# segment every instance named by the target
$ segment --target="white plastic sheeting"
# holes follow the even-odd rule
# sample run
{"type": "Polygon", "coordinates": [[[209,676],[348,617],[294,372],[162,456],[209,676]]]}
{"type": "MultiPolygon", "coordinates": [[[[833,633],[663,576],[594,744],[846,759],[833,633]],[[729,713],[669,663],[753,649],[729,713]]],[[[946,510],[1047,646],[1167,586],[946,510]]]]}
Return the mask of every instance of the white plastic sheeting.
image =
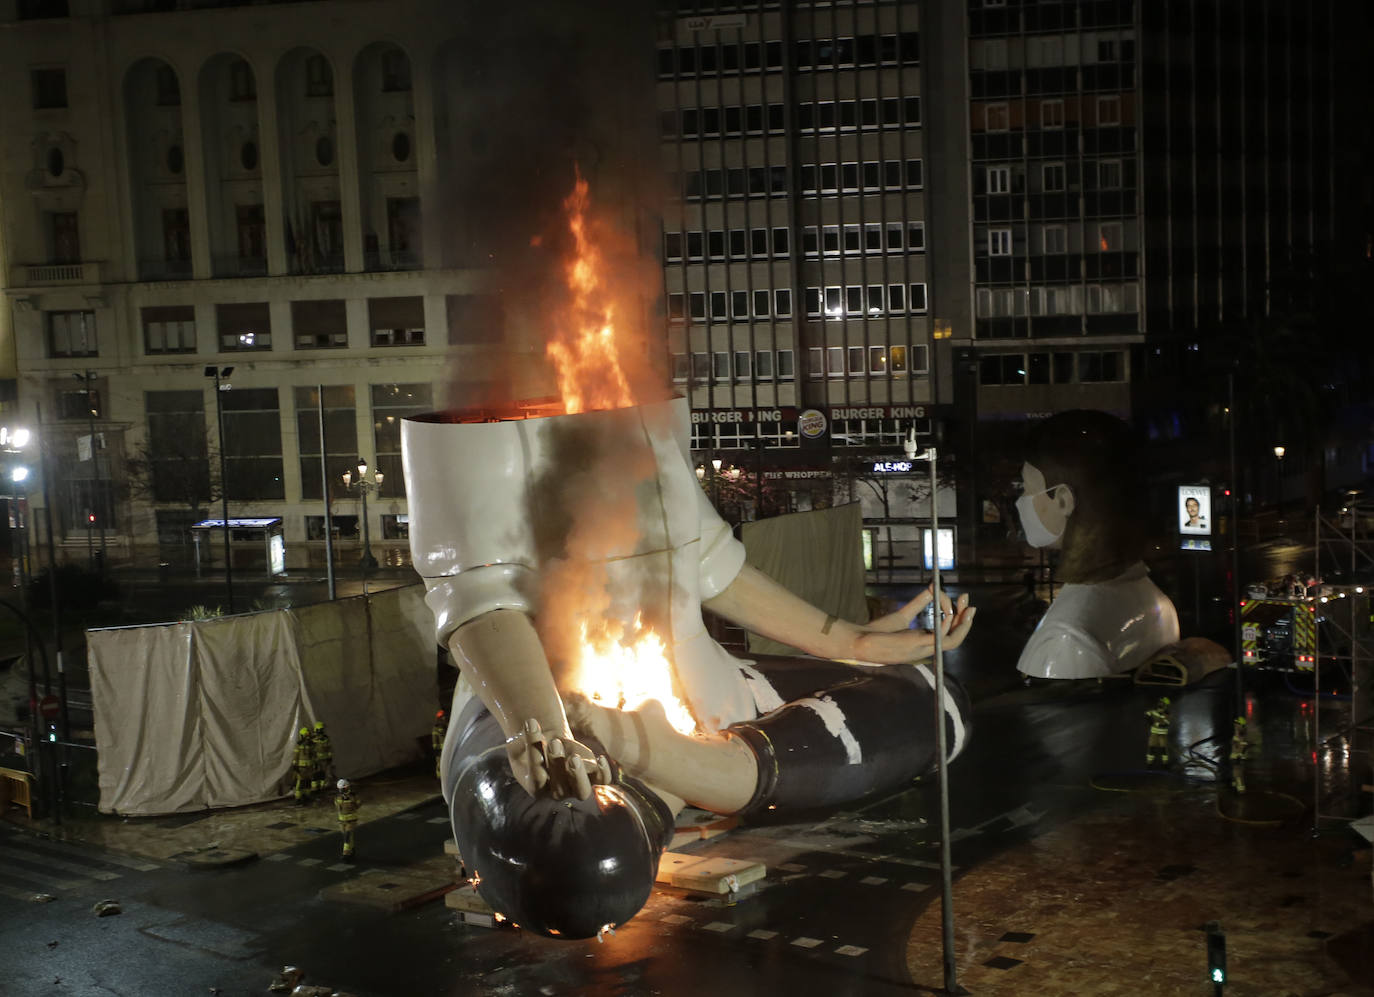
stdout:
{"type": "MultiPolygon", "coordinates": [[[[802,598],[830,614],[857,623],[868,622],[862,543],[862,510],[857,502],[837,507],[785,515],[743,524],[741,531],[747,562],[802,598]]],[[[749,633],[748,651],[755,654],[795,655],[803,653],[781,643],[749,633]]]]}
{"type": "Polygon", "coordinates": [[[133,815],[166,814],[249,804],[275,798],[288,789],[292,752],[298,728],[322,720],[330,733],[337,775],[356,778],[419,758],[433,721],[436,658],[432,617],[418,585],[353,599],[207,621],[88,632],[88,657],[94,701],[101,811],[133,815]]]}

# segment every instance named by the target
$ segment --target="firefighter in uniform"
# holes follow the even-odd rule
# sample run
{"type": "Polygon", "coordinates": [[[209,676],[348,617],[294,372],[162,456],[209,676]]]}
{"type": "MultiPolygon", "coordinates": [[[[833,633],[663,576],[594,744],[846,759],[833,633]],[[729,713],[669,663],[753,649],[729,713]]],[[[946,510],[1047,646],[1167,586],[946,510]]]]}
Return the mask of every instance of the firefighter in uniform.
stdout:
{"type": "Polygon", "coordinates": [[[1162,764],[1167,765],[1169,761],[1168,748],[1168,738],[1170,723],[1169,709],[1171,701],[1168,697],[1160,697],[1155,707],[1145,712],[1149,722],[1149,738],[1147,746],[1146,759],[1147,766],[1152,764],[1157,760],[1162,764]]]}
{"type": "Polygon", "coordinates": [[[1247,737],[1247,720],[1243,717],[1236,717],[1233,723],[1233,733],[1229,758],[1231,767],[1231,781],[1232,787],[1237,794],[1245,794],[1244,771],[1244,765],[1249,745],[1247,737]]]}
{"type": "Polygon", "coordinates": [[[313,792],[319,792],[327,789],[332,773],[332,745],[323,722],[316,721],[312,735],[314,754],[314,762],[311,788],[313,792]]]}
{"type": "Polygon", "coordinates": [[[354,830],[356,825],[359,800],[352,792],[349,780],[339,779],[336,784],[338,792],[334,801],[343,841],[342,857],[346,860],[351,860],[354,856],[354,830]]]}
{"type": "Polygon", "coordinates": [[[305,803],[311,793],[315,762],[314,742],[309,728],[301,726],[293,753],[292,766],[295,778],[294,789],[294,796],[297,803],[305,803]]]}
{"type": "Polygon", "coordinates": [[[436,712],[436,717],[431,734],[431,742],[435,760],[435,767],[436,777],[440,775],[440,763],[448,725],[447,714],[441,709],[436,712]]]}

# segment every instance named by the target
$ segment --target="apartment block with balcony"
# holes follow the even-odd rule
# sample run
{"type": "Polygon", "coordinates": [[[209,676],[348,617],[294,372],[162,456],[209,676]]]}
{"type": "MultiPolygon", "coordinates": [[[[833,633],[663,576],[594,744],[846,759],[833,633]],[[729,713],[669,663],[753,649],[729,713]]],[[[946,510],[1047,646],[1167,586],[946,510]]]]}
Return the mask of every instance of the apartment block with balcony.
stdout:
{"type": "MultiPolygon", "coordinates": [[[[549,393],[538,330],[516,329],[505,306],[521,289],[495,276],[495,245],[529,241],[530,232],[489,223],[510,201],[471,195],[488,178],[538,164],[532,156],[504,164],[492,152],[502,99],[472,55],[476,47],[507,44],[511,25],[492,12],[429,0],[334,0],[261,4],[73,0],[69,3],[20,3],[1,10],[6,141],[0,151],[0,255],[6,279],[0,334],[19,418],[40,435],[49,454],[55,540],[83,557],[91,531],[102,535],[112,558],[189,558],[191,521],[220,512],[207,500],[222,452],[231,517],[281,517],[291,569],[322,561],[325,489],[345,544],[359,533],[360,502],[338,480],[360,455],[386,474],[380,493],[368,505],[371,535],[393,563],[408,558],[405,485],[400,462],[400,420],[408,414],[497,396],[532,397],[549,393]]],[[[651,33],[642,42],[643,135],[651,126],[651,33]]],[[[606,164],[631,159],[597,136],[606,164]]],[[[608,113],[625,134],[637,129],[612,105],[608,113]]]]}

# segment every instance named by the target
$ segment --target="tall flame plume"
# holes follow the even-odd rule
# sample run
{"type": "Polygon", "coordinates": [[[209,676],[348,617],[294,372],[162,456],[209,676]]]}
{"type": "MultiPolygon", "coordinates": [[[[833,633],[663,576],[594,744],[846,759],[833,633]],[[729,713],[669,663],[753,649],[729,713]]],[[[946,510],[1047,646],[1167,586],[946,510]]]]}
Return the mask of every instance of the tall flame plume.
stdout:
{"type": "Polygon", "coordinates": [[[573,296],[569,311],[555,322],[556,335],[545,348],[553,363],[567,414],[633,405],[636,400],[622,360],[621,330],[617,325],[624,311],[606,277],[606,266],[601,251],[591,238],[590,199],[588,182],[579,173],[572,192],[564,202],[573,249],[566,266],[566,282],[573,296]]]}

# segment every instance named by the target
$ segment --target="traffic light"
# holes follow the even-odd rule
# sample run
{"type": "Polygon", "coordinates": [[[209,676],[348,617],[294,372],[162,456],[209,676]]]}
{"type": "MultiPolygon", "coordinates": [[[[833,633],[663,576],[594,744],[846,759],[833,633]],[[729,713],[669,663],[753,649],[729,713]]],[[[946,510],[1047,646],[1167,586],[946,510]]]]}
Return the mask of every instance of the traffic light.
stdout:
{"type": "Polygon", "coordinates": [[[1218,921],[1208,922],[1205,929],[1207,933],[1207,952],[1208,974],[1209,980],[1215,985],[1217,994],[1221,992],[1221,988],[1226,982],[1226,944],[1225,937],[1220,928],[1218,921]]]}
{"type": "Polygon", "coordinates": [[[87,512],[87,518],[88,524],[95,524],[96,520],[96,516],[94,512],[87,512]]]}

